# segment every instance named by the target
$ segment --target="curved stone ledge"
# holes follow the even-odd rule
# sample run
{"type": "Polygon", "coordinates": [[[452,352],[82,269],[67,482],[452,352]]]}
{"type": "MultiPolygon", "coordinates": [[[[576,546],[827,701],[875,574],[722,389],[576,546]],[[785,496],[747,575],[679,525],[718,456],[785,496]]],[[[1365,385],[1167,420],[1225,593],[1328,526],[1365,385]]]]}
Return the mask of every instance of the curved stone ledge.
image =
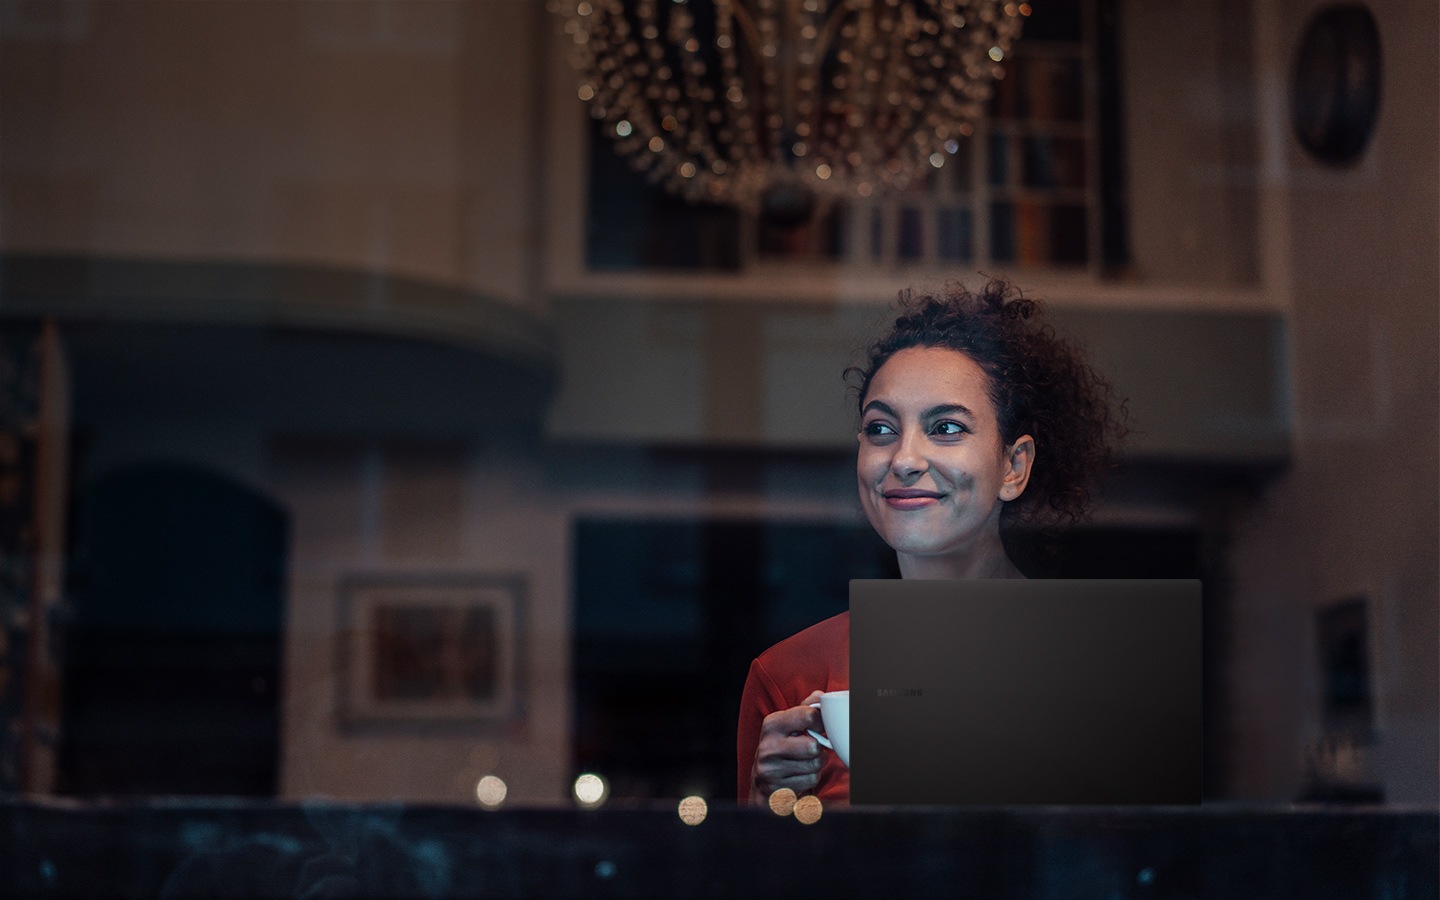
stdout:
{"type": "Polygon", "coordinates": [[[124,259],[0,254],[0,317],[15,318],[54,316],[63,323],[112,321],[212,325],[253,325],[353,333],[436,342],[494,355],[547,372],[555,365],[555,341],[550,323],[509,303],[460,289],[399,277],[293,264],[124,259]]]}
{"type": "Polygon", "coordinates": [[[271,432],[465,434],[523,424],[537,430],[560,369],[552,326],[526,311],[467,291],[389,277],[298,266],[0,256],[0,322],[15,326],[49,317],[58,322],[71,377],[74,421],[77,428],[113,435],[148,433],[157,422],[220,423],[271,432]]]}

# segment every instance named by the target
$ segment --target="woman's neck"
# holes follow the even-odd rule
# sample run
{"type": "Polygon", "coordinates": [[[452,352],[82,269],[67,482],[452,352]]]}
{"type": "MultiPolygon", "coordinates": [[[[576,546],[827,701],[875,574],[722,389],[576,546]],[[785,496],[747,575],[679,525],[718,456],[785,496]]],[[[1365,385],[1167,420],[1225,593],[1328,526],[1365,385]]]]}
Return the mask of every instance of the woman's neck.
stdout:
{"type": "Polygon", "coordinates": [[[982,541],[962,551],[939,556],[916,556],[897,554],[901,575],[903,579],[963,580],[1025,578],[1006,553],[997,530],[982,541]]]}

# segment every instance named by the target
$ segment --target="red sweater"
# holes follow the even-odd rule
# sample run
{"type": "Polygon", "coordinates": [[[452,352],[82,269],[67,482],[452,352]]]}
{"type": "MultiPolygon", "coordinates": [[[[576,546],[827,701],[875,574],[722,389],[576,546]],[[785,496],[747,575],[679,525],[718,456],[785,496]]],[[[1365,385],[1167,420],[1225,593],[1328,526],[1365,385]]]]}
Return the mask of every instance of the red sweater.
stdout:
{"type": "MultiPolygon", "coordinates": [[[[849,616],[846,612],[823,621],[771,647],[752,662],[741,699],[737,736],[737,791],[740,802],[749,802],[752,768],[764,718],[767,714],[797,706],[815,690],[834,691],[849,689],[849,616]]],[[[823,800],[849,800],[849,770],[832,751],[821,749],[824,760],[815,794],[823,800]]]]}

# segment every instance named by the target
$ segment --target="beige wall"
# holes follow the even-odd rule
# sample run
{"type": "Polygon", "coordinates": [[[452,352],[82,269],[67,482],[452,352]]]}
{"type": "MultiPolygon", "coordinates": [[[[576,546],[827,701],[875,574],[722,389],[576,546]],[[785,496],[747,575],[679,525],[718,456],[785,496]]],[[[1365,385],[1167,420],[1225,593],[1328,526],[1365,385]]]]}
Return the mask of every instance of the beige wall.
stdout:
{"type": "Polygon", "coordinates": [[[567,512],[543,486],[543,474],[526,460],[471,441],[272,441],[268,465],[272,495],[291,511],[293,560],[285,634],[287,659],[281,771],[282,796],[473,803],[476,782],[487,774],[505,779],[511,803],[544,803],[562,800],[570,777],[569,593],[567,512]],[[342,587],[347,580],[362,577],[434,578],[478,576],[517,578],[523,586],[521,616],[525,624],[516,641],[522,714],[517,720],[461,730],[341,726],[342,587]]]}
{"type": "Polygon", "coordinates": [[[0,64],[4,95],[4,156],[0,184],[0,242],[10,252],[66,252],[106,256],[314,263],[432,280],[518,303],[534,302],[538,154],[536,52],[547,25],[539,0],[432,0],[423,3],[323,2],[117,2],[15,5],[9,9],[0,64]]]}
{"type": "MultiPolygon", "coordinates": [[[[1383,55],[1383,106],[1372,144],[1358,164],[1337,170],[1313,161],[1292,140],[1276,178],[1288,201],[1293,280],[1294,466],[1251,512],[1236,541],[1234,794],[1283,800],[1295,796],[1304,780],[1303,754],[1320,733],[1320,692],[1313,615],[1317,606],[1357,594],[1369,598],[1369,653],[1374,665],[1378,744],[1364,753],[1357,776],[1383,781],[1389,800],[1436,803],[1440,698],[1437,647],[1440,578],[1437,574],[1437,493],[1437,410],[1437,336],[1440,332],[1440,226],[1440,156],[1436,156],[1440,9],[1430,0],[1373,0],[1383,55]]],[[[1279,24],[1271,53],[1291,60],[1305,19],[1318,3],[1276,3],[1279,24]]]]}
{"type": "Polygon", "coordinates": [[[1256,119],[1250,0],[1189,0],[1185,3],[1126,0],[1122,2],[1119,23],[1133,276],[1142,281],[1194,283],[1239,286],[1258,283],[1261,275],[1256,167],[1262,123],[1256,119]]]}

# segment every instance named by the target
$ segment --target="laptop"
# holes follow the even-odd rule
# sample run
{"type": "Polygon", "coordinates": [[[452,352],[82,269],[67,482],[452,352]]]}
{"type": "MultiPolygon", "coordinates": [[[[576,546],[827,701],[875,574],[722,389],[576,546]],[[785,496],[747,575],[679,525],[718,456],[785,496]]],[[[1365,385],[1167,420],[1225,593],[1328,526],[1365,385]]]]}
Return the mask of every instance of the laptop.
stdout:
{"type": "Polygon", "coordinates": [[[1002,580],[978,581],[857,580],[850,582],[851,796],[852,804],[1197,804],[1202,792],[1202,589],[1199,580],[1002,580]]]}

